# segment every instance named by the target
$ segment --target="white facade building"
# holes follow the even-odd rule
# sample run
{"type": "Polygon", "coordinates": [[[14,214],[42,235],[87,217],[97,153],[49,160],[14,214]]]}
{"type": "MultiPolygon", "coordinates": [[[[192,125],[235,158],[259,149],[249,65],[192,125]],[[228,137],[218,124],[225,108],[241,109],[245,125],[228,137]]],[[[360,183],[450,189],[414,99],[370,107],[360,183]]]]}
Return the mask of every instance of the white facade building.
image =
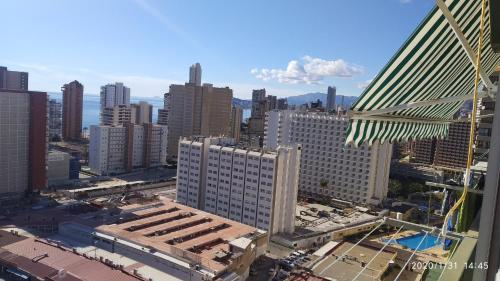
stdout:
{"type": "Polygon", "coordinates": [[[118,82],[114,84],[108,84],[101,87],[100,98],[101,112],[103,108],[111,107],[121,105],[130,106],[130,88],[123,85],[123,83],[118,82]]]}
{"type": "Polygon", "coordinates": [[[366,145],[356,148],[349,146],[345,146],[345,136],[348,125],[347,117],[338,116],[320,113],[304,113],[287,110],[283,111],[274,110],[266,113],[266,127],[264,139],[264,148],[273,149],[281,145],[302,144],[302,152],[300,172],[299,192],[304,195],[317,197],[328,196],[361,203],[379,204],[386,196],[388,189],[388,181],[392,149],[392,145],[375,143],[370,148],[366,145]]]}
{"type": "Polygon", "coordinates": [[[104,175],[127,172],[137,168],[145,168],[162,165],[166,164],[167,132],[167,128],[163,126],[149,124],[139,125],[130,124],[126,126],[91,126],[90,131],[89,160],[89,166],[93,172],[104,175]]]}
{"type": "Polygon", "coordinates": [[[298,189],[298,177],[301,149],[299,145],[278,147],[275,151],[255,151],[226,146],[218,138],[206,138],[195,140],[184,139],[180,141],[179,146],[177,185],[177,201],[184,204],[227,218],[268,231],[272,234],[279,233],[290,233],[294,231],[295,217],[294,218],[298,189]]]}

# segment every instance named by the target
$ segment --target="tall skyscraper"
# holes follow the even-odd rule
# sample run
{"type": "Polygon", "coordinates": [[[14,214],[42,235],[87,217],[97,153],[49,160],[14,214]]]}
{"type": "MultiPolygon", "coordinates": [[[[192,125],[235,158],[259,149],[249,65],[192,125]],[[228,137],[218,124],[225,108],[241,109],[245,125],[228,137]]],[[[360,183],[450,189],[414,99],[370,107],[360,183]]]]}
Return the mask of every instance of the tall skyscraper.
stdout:
{"type": "Polygon", "coordinates": [[[189,81],[189,83],[196,85],[194,86],[201,86],[201,81],[202,71],[201,66],[199,63],[195,63],[197,64],[193,64],[190,68],[189,81]]]}
{"type": "Polygon", "coordinates": [[[264,89],[257,89],[252,91],[252,104],[251,117],[259,118],[263,118],[265,114],[266,110],[267,101],[266,98],[266,90],[264,89]]]}
{"type": "Polygon", "coordinates": [[[100,98],[101,110],[107,107],[111,108],[115,106],[124,105],[128,107],[130,106],[130,88],[123,85],[123,83],[118,82],[114,84],[108,84],[101,87],[100,98]]]}
{"type": "Polygon", "coordinates": [[[267,110],[270,110],[277,109],[277,97],[272,95],[268,95],[267,98],[267,102],[268,102],[267,106],[267,110]]]}
{"type": "Polygon", "coordinates": [[[83,94],[84,88],[82,84],[75,80],[67,84],[62,87],[63,97],[63,112],[62,121],[63,129],[62,131],[63,135],[63,139],[68,140],[78,140],[81,138],[82,126],[83,102],[83,94]]]}
{"type": "Polygon", "coordinates": [[[236,106],[232,107],[231,119],[230,126],[231,126],[230,131],[230,136],[235,139],[235,140],[237,144],[240,140],[241,130],[241,124],[243,121],[243,109],[240,107],[236,106]]]}
{"type": "Polygon", "coordinates": [[[187,82],[185,85],[171,85],[169,91],[169,99],[171,104],[168,107],[168,153],[169,157],[175,157],[177,154],[179,138],[183,136],[203,135],[208,136],[228,136],[230,126],[232,99],[232,91],[229,87],[221,88],[214,87],[210,84],[203,84],[203,86],[197,86],[187,82]]]}
{"type": "Polygon", "coordinates": [[[164,96],[164,105],[163,109],[158,109],[158,118],[157,123],[160,125],[168,125],[168,114],[170,110],[170,103],[171,105],[170,97],[169,93],[165,93],[164,96]]]}
{"type": "Polygon", "coordinates": [[[326,111],[332,111],[336,109],[335,107],[336,93],[336,87],[333,87],[329,86],[327,92],[327,96],[326,111]]]}
{"type": "Polygon", "coordinates": [[[62,137],[62,103],[58,102],[54,99],[49,100],[49,140],[52,141],[60,141],[62,137]]]}
{"type": "Polygon", "coordinates": [[[124,105],[119,105],[117,106],[104,108],[101,112],[101,125],[110,126],[115,126],[124,125],[130,123],[134,123],[135,117],[132,117],[131,108],[124,105]]]}
{"type": "Polygon", "coordinates": [[[300,145],[278,147],[275,151],[249,150],[225,145],[224,141],[216,138],[197,138],[193,139],[183,139],[179,144],[179,154],[177,182],[177,202],[268,231],[272,234],[281,233],[293,233],[295,224],[295,209],[297,201],[298,175],[301,153],[300,145]]]}
{"type": "Polygon", "coordinates": [[[48,133],[48,101],[46,92],[39,92],[19,90],[8,90],[0,89],[0,185],[0,197],[7,195],[16,197],[21,196],[26,192],[39,191],[47,187],[47,155],[48,147],[47,143],[48,133]]]}
{"type": "Polygon", "coordinates": [[[349,122],[347,118],[324,113],[302,113],[289,110],[284,111],[274,110],[266,113],[266,126],[264,140],[264,148],[275,149],[281,145],[302,144],[300,171],[299,192],[304,195],[320,198],[326,196],[362,203],[378,204],[386,197],[388,189],[388,182],[392,149],[392,145],[387,142],[383,144],[375,143],[370,147],[366,145],[357,148],[350,146],[345,146],[345,136],[349,122]]]}
{"type": "Polygon", "coordinates": [[[27,91],[28,89],[28,76],[29,76],[27,72],[9,71],[6,67],[2,66],[0,66],[0,89],[20,90],[24,90],[27,91]]]}

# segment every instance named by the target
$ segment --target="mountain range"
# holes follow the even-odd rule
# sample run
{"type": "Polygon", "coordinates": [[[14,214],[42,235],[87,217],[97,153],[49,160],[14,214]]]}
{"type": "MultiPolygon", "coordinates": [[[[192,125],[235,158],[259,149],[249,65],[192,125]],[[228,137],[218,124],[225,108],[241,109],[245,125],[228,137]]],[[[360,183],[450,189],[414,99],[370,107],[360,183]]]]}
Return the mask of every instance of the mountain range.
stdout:
{"type": "MultiPolygon", "coordinates": [[[[287,97],[288,103],[290,105],[299,105],[309,103],[318,100],[318,99],[322,101],[323,105],[326,105],[327,95],[326,93],[316,92],[314,93],[309,93],[301,95],[287,97]]],[[[358,97],[354,96],[350,96],[336,95],[336,104],[339,105],[343,104],[347,106],[351,105],[356,101],[358,97]]],[[[251,109],[251,100],[240,99],[238,98],[233,98],[233,105],[242,107],[244,109],[251,109]]]]}

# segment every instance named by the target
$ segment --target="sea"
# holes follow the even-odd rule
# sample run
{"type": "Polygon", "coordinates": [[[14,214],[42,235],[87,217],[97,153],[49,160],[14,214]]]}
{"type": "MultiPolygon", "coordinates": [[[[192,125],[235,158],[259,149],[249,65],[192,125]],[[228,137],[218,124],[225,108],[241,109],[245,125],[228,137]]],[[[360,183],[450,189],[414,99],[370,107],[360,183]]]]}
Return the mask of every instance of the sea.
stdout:
{"type": "MultiPolygon", "coordinates": [[[[88,128],[92,125],[98,125],[100,120],[99,121],[100,111],[100,96],[94,95],[84,95],[83,100],[83,113],[82,128],[88,128]]],[[[164,105],[163,98],[155,97],[131,97],[131,103],[137,103],[140,101],[145,101],[152,105],[153,105],[153,122],[156,123],[158,113],[158,109],[162,109],[164,105]]],[[[62,99],[62,93],[52,92],[49,93],[50,99],[54,99],[61,103],[62,99]]],[[[250,117],[250,109],[243,109],[243,116],[244,120],[250,117]]]]}

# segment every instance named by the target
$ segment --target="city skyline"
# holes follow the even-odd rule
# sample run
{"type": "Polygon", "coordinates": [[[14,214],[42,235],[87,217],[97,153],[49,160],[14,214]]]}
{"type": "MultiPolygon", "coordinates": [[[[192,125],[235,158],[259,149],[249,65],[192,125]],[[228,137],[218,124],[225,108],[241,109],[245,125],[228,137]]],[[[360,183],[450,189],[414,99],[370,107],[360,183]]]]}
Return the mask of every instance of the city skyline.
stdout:
{"type": "Polygon", "coordinates": [[[56,93],[60,85],[76,79],[86,86],[86,94],[98,95],[100,86],[107,83],[122,82],[131,88],[131,95],[139,97],[161,97],[170,84],[182,84],[188,80],[189,65],[199,61],[204,70],[204,81],[234,89],[234,97],[248,99],[252,89],[265,87],[270,94],[282,97],[314,92],[325,92],[328,85],[336,85],[340,95],[357,96],[404,41],[407,35],[430,9],[434,2],[421,0],[406,1],[392,0],[381,3],[361,2],[318,2],[305,7],[297,2],[277,3],[258,3],[254,5],[227,2],[209,3],[197,2],[195,11],[181,18],[175,12],[187,9],[189,4],[153,1],[135,1],[99,3],[100,9],[94,9],[86,2],[70,2],[48,7],[34,1],[5,3],[6,16],[1,21],[9,22],[19,9],[27,14],[26,21],[7,29],[7,35],[25,33],[30,36],[12,36],[15,44],[0,47],[7,59],[2,65],[30,73],[30,88],[56,93]],[[56,42],[62,34],[74,34],[71,49],[64,44],[54,44],[34,49],[17,46],[29,45],[25,40],[56,42]],[[366,25],[348,16],[354,13],[371,23],[366,25]],[[123,40],[109,40],[109,34],[121,36],[123,40]],[[396,26],[390,25],[389,15],[400,23],[396,26]],[[66,10],[80,10],[79,15],[66,14],[66,10]],[[38,27],[36,33],[29,31],[35,21],[38,27]],[[330,16],[327,24],[319,18],[330,16]],[[293,38],[307,38],[299,43],[293,38]],[[223,16],[215,21],[213,14],[223,16]],[[206,22],[197,26],[195,22],[206,22]],[[390,32],[380,32],[390,28],[390,32]]]}

